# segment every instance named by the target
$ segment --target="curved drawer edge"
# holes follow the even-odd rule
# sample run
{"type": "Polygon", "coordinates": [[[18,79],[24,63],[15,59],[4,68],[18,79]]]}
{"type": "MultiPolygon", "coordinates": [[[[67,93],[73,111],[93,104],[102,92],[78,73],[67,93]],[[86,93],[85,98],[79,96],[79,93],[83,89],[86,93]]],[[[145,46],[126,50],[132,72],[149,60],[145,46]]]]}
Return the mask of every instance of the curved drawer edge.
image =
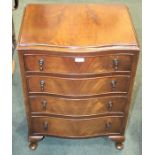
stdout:
{"type": "MultiPolygon", "coordinates": [[[[84,119],[83,118],[79,118],[76,120],[89,120],[103,118],[123,118],[125,117],[121,115],[119,116],[115,116],[117,115],[111,116],[112,115],[108,116],[101,116],[90,118],[88,117],[84,119]]],[[[32,114],[31,119],[36,118],[57,118],[53,116],[42,116],[38,115],[40,116],[34,115],[33,116],[32,114]]],[[[62,119],[70,120],[74,120],[76,119],[69,117],[71,118],[59,118],[62,119]]]]}
{"type": "Polygon", "coordinates": [[[124,113],[125,112],[111,112],[103,113],[88,115],[65,115],[59,114],[49,113],[45,113],[41,112],[43,113],[39,112],[31,112],[31,115],[34,116],[50,117],[65,118],[77,119],[81,118],[79,119],[90,118],[96,118],[100,117],[113,116],[117,116],[117,117],[121,116],[125,116],[124,113]]]}
{"type": "Polygon", "coordinates": [[[131,71],[121,71],[109,72],[93,73],[88,74],[84,73],[76,74],[71,74],[67,73],[69,74],[59,73],[60,74],[56,73],[49,72],[47,73],[43,72],[31,71],[26,71],[26,76],[36,75],[41,76],[50,76],[64,78],[84,78],[99,77],[106,76],[110,76],[125,75],[123,76],[129,75],[129,76],[131,75],[131,71]]]}
{"type": "Polygon", "coordinates": [[[57,94],[46,92],[28,92],[29,94],[29,96],[40,95],[54,96],[55,97],[67,98],[70,99],[68,98],[75,99],[90,98],[100,97],[100,96],[115,95],[126,95],[129,93],[127,92],[108,92],[100,94],[88,95],[76,96],[78,95],[69,95],[71,96],[67,95],[57,94]]]}
{"type": "Polygon", "coordinates": [[[120,133],[112,133],[98,134],[83,136],[66,136],[56,135],[44,133],[33,133],[32,136],[46,136],[59,138],[70,139],[84,139],[91,138],[95,138],[103,136],[119,136],[122,134],[120,133]]]}

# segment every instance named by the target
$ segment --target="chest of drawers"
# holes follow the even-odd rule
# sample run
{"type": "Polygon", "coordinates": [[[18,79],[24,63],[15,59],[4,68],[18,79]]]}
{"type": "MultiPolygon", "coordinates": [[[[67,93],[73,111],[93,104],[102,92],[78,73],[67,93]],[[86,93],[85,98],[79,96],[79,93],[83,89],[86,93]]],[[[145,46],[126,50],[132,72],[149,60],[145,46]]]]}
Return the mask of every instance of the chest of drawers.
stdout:
{"type": "Polygon", "coordinates": [[[122,5],[85,4],[31,4],[26,7],[20,32],[18,44],[18,49],[19,59],[23,88],[25,102],[25,106],[28,124],[28,137],[31,149],[36,149],[38,141],[42,139],[46,136],[53,136],[65,138],[87,138],[101,136],[106,136],[115,141],[117,149],[122,149],[125,138],[125,131],[127,124],[129,110],[132,91],[139,53],[139,47],[136,38],[134,29],[126,6],[122,5]]]}

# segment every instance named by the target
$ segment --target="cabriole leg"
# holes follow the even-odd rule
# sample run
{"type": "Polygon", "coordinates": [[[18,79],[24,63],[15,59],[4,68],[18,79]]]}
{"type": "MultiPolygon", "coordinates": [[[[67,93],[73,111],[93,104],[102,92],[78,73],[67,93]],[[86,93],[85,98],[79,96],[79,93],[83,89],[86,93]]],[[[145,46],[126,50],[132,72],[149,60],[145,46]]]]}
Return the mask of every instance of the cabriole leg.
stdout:
{"type": "Polygon", "coordinates": [[[124,146],[123,143],[125,141],[125,137],[123,136],[109,136],[110,139],[114,141],[115,141],[115,145],[118,150],[122,150],[124,146]]]}
{"type": "Polygon", "coordinates": [[[45,136],[29,136],[29,147],[31,150],[35,150],[36,149],[38,145],[38,141],[42,140],[44,137],[45,136]]]}

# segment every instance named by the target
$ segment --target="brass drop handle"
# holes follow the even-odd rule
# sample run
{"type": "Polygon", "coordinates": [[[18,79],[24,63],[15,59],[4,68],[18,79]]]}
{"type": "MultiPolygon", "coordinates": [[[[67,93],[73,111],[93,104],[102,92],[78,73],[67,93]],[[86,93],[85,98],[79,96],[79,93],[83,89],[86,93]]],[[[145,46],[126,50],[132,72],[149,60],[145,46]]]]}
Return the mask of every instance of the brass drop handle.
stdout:
{"type": "Polygon", "coordinates": [[[112,123],[111,122],[107,122],[105,125],[106,130],[110,130],[112,127],[112,123]]]}
{"type": "Polygon", "coordinates": [[[47,102],[48,101],[44,100],[41,102],[42,106],[42,110],[46,111],[47,106],[47,102]]]}
{"type": "Polygon", "coordinates": [[[114,59],[113,62],[113,66],[115,70],[118,70],[118,68],[120,61],[118,59],[114,59]]]}
{"type": "Polygon", "coordinates": [[[46,81],[42,80],[41,79],[40,84],[41,91],[44,91],[45,82],[46,81]]]}
{"type": "Polygon", "coordinates": [[[40,59],[39,61],[40,71],[43,71],[44,70],[43,65],[44,67],[44,59],[40,59]]]}
{"type": "Polygon", "coordinates": [[[43,125],[44,131],[47,131],[48,129],[48,122],[46,121],[42,123],[44,124],[43,125]]]}
{"type": "Polygon", "coordinates": [[[108,111],[111,111],[113,106],[112,101],[110,101],[107,103],[107,107],[108,111]]]}
{"type": "Polygon", "coordinates": [[[116,80],[112,80],[111,83],[112,89],[113,91],[116,87],[116,83],[117,84],[116,80]]]}

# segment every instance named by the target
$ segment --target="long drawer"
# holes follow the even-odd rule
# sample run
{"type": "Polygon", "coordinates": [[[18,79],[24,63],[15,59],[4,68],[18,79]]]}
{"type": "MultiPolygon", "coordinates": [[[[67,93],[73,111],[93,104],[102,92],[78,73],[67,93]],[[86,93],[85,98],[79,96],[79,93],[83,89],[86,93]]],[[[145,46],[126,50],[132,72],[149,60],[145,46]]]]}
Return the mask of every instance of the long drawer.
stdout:
{"type": "Polygon", "coordinates": [[[37,115],[46,114],[61,115],[78,117],[85,116],[90,116],[102,114],[113,114],[111,113],[118,114],[124,114],[125,107],[127,103],[127,97],[125,96],[107,96],[94,98],[80,99],[72,99],[59,97],[47,96],[43,95],[45,96],[30,96],[29,99],[31,113],[34,115],[39,114],[37,115]]]}
{"type": "Polygon", "coordinates": [[[84,56],[60,56],[56,56],[44,54],[28,54],[24,55],[25,66],[25,70],[28,72],[38,72],[49,73],[68,74],[83,74],[104,73],[118,71],[130,72],[131,70],[133,56],[132,55],[122,54],[106,54],[102,56],[90,56],[92,57],[84,56]]]}
{"type": "Polygon", "coordinates": [[[28,76],[27,79],[28,89],[29,93],[49,93],[61,95],[74,96],[83,96],[100,94],[114,92],[128,92],[129,84],[130,80],[130,76],[107,76],[95,78],[80,78],[82,79],[74,78],[62,78],[58,77],[42,76],[28,76]]]}
{"type": "Polygon", "coordinates": [[[112,116],[114,117],[102,117],[87,119],[66,119],[62,118],[46,117],[32,117],[31,120],[31,124],[32,134],[37,135],[51,135],[65,137],[86,137],[103,135],[116,134],[120,134],[123,121],[123,117],[116,117],[112,116]]]}

